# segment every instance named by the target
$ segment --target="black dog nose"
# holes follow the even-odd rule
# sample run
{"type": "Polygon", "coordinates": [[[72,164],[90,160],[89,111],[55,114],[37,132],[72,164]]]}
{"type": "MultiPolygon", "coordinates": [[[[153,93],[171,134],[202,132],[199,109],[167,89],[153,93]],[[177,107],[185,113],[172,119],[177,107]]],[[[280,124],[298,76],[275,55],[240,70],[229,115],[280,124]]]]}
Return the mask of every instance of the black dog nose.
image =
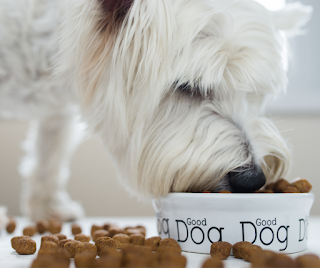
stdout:
{"type": "Polygon", "coordinates": [[[254,192],[261,188],[266,182],[266,178],[261,168],[259,167],[253,167],[255,168],[251,168],[237,172],[231,172],[227,175],[229,175],[229,182],[233,192],[240,193],[247,193],[254,192]]]}

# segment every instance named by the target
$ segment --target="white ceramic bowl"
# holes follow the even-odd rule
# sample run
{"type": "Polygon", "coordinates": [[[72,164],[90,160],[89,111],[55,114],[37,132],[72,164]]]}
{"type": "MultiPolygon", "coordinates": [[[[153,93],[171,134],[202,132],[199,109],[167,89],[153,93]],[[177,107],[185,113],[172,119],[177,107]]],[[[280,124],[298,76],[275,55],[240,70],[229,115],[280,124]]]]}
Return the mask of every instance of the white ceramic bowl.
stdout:
{"type": "Polygon", "coordinates": [[[290,253],[294,253],[302,251],[307,248],[308,235],[308,220],[311,208],[314,201],[314,193],[305,194],[301,193],[297,194],[236,194],[202,193],[173,193],[158,199],[153,199],[153,204],[158,220],[158,233],[163,238],[173,238],[178,241],[183,251],[201,253],[209,253],[212,242],[221,241],[225,241],[234,244],[240,241],[248,241],[265,249],[290,253]]]}

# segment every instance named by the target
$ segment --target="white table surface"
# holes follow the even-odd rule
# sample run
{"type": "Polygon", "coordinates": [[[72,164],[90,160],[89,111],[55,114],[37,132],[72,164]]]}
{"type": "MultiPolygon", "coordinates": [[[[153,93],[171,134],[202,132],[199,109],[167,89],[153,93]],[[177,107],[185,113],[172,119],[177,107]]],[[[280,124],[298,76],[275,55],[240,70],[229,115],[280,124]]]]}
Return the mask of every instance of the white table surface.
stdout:
{"type": "MultiPolygon", "coordinates": [[[[22,235],[22,229],[32,223],[24,218],[17,218],[17,227],[14,233],[9,236],[4,229],[1,233],[0,238],[0,268],[30,268],[32,261],[36,258],[36,254],[32,255],[18,255],[11,247],[11,237],[22,235]]],[[[146,237],[157,236],[156,223],[156,218],[152,217],[145,218],[141,217],[137,218],[129,217],[131,218],[85,218],[77,222],[82,228],[82,233],[90,235],[90,232],[92,224],[114,223],[122,227],[140,225],[138,224],[144,225],[147,229],[146,237]]],[[[297,254],[291,254],[290,256],[294,257],[308,253],[313,253],[320,256],[320,217],[311,217],[310,220],[308,250],[297,254]]],[[[210,255],[190,253],[181,253],[187,257],[187,268],[200,268],[203,262],[210,255]]],[[[242,260],[236,259],[232,255],[225,261],[225,268],[249,268],[250,264],[242,260]]],[[[61,232],[69,238],[73,238],[71,231],[71,223],[65,223],[61,232]]],[[[38,250],[40,243],[41,235],[37,235],[32,238],[36,241],[38,250]]],[[[70,267],[75,268],[73,261],[70,267]]]]}

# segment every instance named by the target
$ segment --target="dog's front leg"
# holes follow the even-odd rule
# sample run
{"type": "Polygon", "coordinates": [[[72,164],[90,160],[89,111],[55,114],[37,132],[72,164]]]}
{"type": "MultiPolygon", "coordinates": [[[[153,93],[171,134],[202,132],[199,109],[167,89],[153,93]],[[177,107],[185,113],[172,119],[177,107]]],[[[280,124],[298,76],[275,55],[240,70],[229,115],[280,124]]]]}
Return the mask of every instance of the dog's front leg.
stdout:
{"type": "Polygon", "coordinates": [[[27,152],[27,156],[23,159],[20,170],[23,177],[21,208],[23,213],[32,219],[37,220],[43,218],[55,218],[66,221],[76,219],[84,215],[83,209],[80,204],[70,199],[66,189],[67,183],[69,176],[69,164],[73,153],[75,149],[84,136],[84,128],[74,116],[62,114],[45,117],[42,121],[33,122],[27,139],[24,145],[27,152]]]}

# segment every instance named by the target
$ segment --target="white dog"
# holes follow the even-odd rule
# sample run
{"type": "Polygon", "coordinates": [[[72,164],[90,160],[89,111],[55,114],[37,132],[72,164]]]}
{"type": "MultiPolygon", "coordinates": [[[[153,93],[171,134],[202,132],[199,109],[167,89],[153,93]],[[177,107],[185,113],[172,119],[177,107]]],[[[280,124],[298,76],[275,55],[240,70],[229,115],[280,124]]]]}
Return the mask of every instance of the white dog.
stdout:
{"type": "Polygon", "coordinates": [[[276,127],[262,114],[268,96],[275,96],[286,88],[285,60],[284,54],[286,45],[285,33],[296,34],[310,16],[311,8],[297,3],[277,12],[271,12],[252,0],[0,0],[0,112],[4,115],[34,121],[26,146],[28,154],[20,169],[25,178],[22,201],[24,212],[34,219],[53,216],[66,220],[75,218],[83,214],[81,206],[69,198],[66,190],[70,157],[83,136],[84,129],[77,118],[82,114],[91,131],[97,132],[110,154],[125,187],[141,196],[159,196],[172,192],[229,189],[235,192],[254,191],[263,186],[267,180],[271,181],[286,175],[290,166],[290,154],[287,146],[276,127]]]}

